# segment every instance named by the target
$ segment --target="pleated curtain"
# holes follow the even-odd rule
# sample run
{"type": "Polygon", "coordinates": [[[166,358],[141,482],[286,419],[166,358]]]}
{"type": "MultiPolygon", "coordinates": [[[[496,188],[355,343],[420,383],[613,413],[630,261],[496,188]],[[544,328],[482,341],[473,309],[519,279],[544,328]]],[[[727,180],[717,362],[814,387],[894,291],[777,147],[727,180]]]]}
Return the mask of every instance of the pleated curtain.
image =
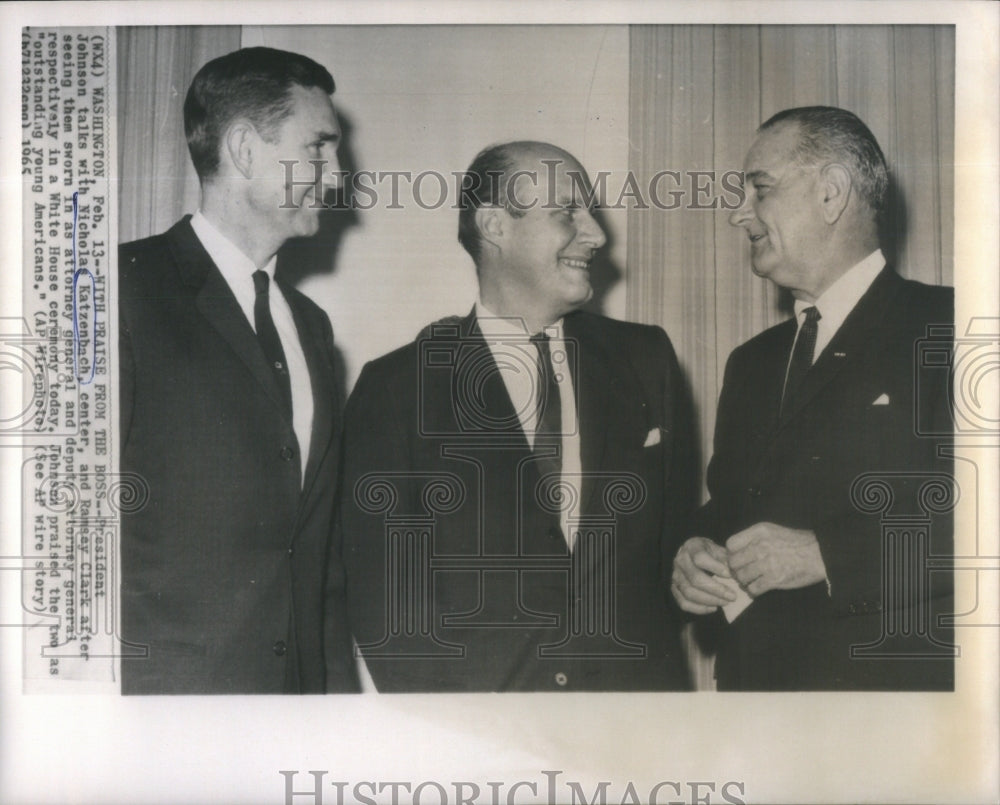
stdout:
{"type": "MultiPolygon", "coordinates": [[[[894,180],[883,248],[902,276],[934,284],[953,284],[954,134],[954,28],[950,26],[875,26],[635,26],[630,34],[630,169],[643,187],[662,169],[682,172],[739,170],[757,126],[777,111],[794,106],[831,105],[850,109],[866,122],[883,148],[894,180]]],[[[789,299],[751,272],[746,234],[728,224],[729,210],[659,209],[653,206],[628,212],[627,319],[664,326],[676,346],[695,401],[703,471],[710,457],[716,407],[726,360],[733,348],[789,315],[789,299]]],[[[710,653],[690,642],[697,687],[713,687],[710,653]]]]}

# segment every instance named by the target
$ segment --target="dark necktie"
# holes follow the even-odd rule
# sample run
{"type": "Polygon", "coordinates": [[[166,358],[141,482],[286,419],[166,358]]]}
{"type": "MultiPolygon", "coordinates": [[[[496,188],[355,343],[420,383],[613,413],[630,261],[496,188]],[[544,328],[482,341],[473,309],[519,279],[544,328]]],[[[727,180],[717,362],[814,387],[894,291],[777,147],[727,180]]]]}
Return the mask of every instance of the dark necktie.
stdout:
{"type": "Polygon", "coordinates": [[[814,305],[804,309],[805,319],[798,333],[789,363],[782,397],[781,410],[781,415],[785,414],[789,409],[791,402],[801,383],[804,376],[812,365],[817,337],[818,323],[821,316],[818,310],[814,305]]]}
{"type": "Polygon", "coordinates": [[[539,459],[538,464],[541,475],[561,472],[561,438],[562,430],[560,394],[551,358],[548,336],[543,332],[533,336],[529,339],[536,347],[539,355],[536,406],[536,426],[534,444],[535,452],[544,447],[557,449],[556,455],[539,459]]]}
{"type": "Polygon", "coordinates": [[[256,335],[264,354],[275,375],[284,403],[284,412],[290,420],[292,416],[292,400],[290,378],[284,351],[270,311],[269,292],[269,277],[266,272],[259,270],[254,272],[253,279],[256,293],[254,309],[256,335]]]}

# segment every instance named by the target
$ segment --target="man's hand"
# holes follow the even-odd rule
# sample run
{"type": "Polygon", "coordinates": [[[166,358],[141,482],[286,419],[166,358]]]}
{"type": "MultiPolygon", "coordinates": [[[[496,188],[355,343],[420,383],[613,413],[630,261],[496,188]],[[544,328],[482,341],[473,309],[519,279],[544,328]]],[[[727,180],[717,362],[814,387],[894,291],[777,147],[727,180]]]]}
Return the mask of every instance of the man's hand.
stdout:
{"type": "Polygon", "coordinates": [[[754,525],[730,537],[726,544],[729,554],[728,563],[733,576],[748,593],[755,597],[773,589],[796,589],[822,581],[826,578],[826,570],[815,534],[811,531],[793,529],[766,522],[754,525]]]}
{"type": "Polygon", "coordinates": [[[718,576],[730,578],[726,549],[704,537],[692,537],[683,544],[675,558],[671,584],[671,592],[681,609],[694,614],[707,614],[736,599],[734,593],[713,577],[718,576]]]}

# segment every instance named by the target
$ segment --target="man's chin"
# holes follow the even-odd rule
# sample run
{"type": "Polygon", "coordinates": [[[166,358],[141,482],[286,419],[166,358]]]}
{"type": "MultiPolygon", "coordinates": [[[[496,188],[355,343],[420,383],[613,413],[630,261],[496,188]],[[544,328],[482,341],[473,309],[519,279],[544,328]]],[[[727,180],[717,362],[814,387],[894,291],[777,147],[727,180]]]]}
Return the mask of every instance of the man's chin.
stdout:
{"type": "Polygon", "coordinates": [[[295,228],[297,237],[310,237],[317,234],[319,230],[319,217],[318,212],[312,211],[304,212],[298,217],[295,228]]]}
{"type": "Polygon", "coordinates": [[[577,310],[590,302],[594,295],[593,287],[588,284],[585,289],[581,288],[579,292],[573,296],[571,303],[571,310],[577,310]]]}

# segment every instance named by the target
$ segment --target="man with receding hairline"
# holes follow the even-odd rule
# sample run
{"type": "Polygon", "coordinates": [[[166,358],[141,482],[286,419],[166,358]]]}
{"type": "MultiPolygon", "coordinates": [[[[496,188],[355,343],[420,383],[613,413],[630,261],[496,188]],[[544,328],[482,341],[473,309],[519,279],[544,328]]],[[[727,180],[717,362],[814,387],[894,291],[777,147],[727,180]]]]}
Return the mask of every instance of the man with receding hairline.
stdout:
{"type": "Polygon", "coordinates": [[[685,516],[691,472],[690,423],[678,365],[666,333],[655,327],[620,322],[579,310],[593,295],[590,270],[606,238],[586,200],[591,195],[585,171],[572,154],[544,142],[512,142],[479,153],[465,175],[458,238],[475,262],[480,296],[468,316],[432,325],[414,342],[366,365],[345,410],[344,474],[340,511],[352,628],[378,691],[512,691],[669,690],[689,687],[665,577],[685,516]]]}
{"type": "Polygon", "coordinates": [[[316,161],[326,162],[322,173],[336,173],[340,129],[330,97],[335,85],[327,69],[305,56],[268,48],[246,48],[210,61],[195,76],[184,104],[185,134],[201,186],[200,208],[165,233],[121,246],[119,260],[122,467],[144,479],[150,494],[144,509],[122,517],[122,635],[140,655],[122,659],[122,690],[126,693],[312,693],[357,690],[346,619],[339,551],[331,539],[340,432],[332,330],[325,312],[275,275],[276,254],[287,239],[317,233],[323,182],[314,182],[316,161]]]}
{"type": "MultiPolygon", "coordinates": [[[[795,318],[762,333],[734,351],[726,367],[708,481],[711,500],[697,513],[693,535],[675,556],[672,591],[680,607],[700,616],[722,611],[727,619],[715,667],[720,690],[949,690],[954,685],[949,633],[936,616],[950,611],[951,575],[916,565],[921,542],[905,543],[919,525],[904,519],[903,534],[885,533],[878,513],[867,512],[858,485],[882,476],[898,498],[890,518],[916,510],[922,484],[951,485],[951,462],[941,454],[942,440],[919,435],[916,416],[951,423],[947,383],[918,375],[917,346],[937,326],[948,328],[953,322],[953,291],[902,279],[886,262],[879,247],[879,220],[884,211],[888,182],[885,160],[873,135],[854,114],[833,107],[807,107],[782,111],[762,125],[745,161],[746,201],[729,219],[748,234],[753,272],[790,291],[795,300],[795,318]]],[[[952,555],[950,515],[927,509],[925,558],[952,555]]]]}

